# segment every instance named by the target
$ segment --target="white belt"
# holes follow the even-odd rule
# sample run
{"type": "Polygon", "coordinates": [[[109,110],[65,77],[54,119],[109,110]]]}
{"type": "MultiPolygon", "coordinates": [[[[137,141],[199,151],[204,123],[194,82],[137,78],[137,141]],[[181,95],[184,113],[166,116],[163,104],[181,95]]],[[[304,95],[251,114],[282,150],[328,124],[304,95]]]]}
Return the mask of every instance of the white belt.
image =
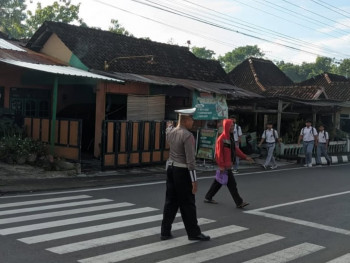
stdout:
{"type": "Polygon", "coordinates": [[[168,166],[172,165],[173,166],[183,168],[187,168],[187,164],[184,164],[170,160],[168,160],[167,163],[168,166]]]}

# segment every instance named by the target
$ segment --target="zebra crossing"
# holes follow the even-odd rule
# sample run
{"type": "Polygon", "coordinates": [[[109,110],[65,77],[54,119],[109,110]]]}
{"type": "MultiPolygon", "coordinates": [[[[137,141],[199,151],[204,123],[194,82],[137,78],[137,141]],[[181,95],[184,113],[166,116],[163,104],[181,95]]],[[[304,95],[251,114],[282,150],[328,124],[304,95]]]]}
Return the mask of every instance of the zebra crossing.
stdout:
{"type": "MultiPolygon", "coordinates": [[[[160,209],[149,207],[139,207],[135,204],[127,202],[116,202],[111,199],[102,198],[98,199],[88,195],[73,195],[69,196],[0,204],[0,237],[13,238],[28,246],[40,245],[40,249],[59,256],[67,255],[72,257],[76,263],[107,263],[146,258],[145,262],[149,262],[147,258],[155,253],[163,252],[162,257],[157,261],[162,263],[207,262],[237,253],[249,250],[258,250],[261,246],[272,245],[288,238],[278,235],[267,233],[246,237],[236,240],[235,236],[239,233],[249,233],[249,229],[245,227],[236,225],[218,226],[216,220],[205,218],[198,218],[199,225],[208,227],[204,232],[212,237],[213,242],[204,242],[205,246],[182,250],[182,249],[190,246],[197,241],[189,241],[184,231],[184,226],[182,222],[174,222],[172,231],[179,231],[183,234],[165,242],[155,238],[160,235],[160,223],[162,216],[160,209]],[[122,247],[113,246],[113,250],[109,251],[101,248],[123,243],[122,247]],[[173,250],[177,252],[169,257],[166,252],[173,250]],[[88,257],[82,258],[82,256],[84,251],[89,251],[88,257]],[[224,238],[226,242],[219,244],[214,241],[219,241],[224,238]],[[153,238],[151,243],[146,238],[153,238]],[[139,240],[135,245],[134,240],[139,240]],[[91,234],[97,234],[93,238],[91,234]]],[[[302,258],[326,249],[326,247],[309,243],[302,243],[251,259],[243,263],[276,263],[294,261],[303,262],[302,258]]],[[[327,262],[331,263],[341,263],[350,262],[350,254],[346,254],[327,262]]]]}

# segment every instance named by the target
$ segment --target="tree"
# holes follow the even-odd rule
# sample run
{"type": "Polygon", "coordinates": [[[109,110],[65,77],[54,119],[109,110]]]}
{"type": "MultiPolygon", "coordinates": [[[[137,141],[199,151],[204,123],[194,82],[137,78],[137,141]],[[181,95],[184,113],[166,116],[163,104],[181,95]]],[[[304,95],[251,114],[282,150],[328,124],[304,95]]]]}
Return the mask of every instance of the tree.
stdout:
{"type": "Polygon", "coordinates": [[[350,59],[343,59],[341,63],[340,63],[338,68],[337,69],[337,74],[342,75],[348,78],[350,78],[350,59]]]}
{"type": "Polygon", "coordinates": [[[67,23],[76,23],[80,25],[87,26],[79,16],[80,4],[76,5],[71,4],[71,0],[60,0],[59,2],[55,1],[52,5],[47,6],[43,8],[40,2],[37,4],[37,8],[33,14],[31,11],[27,11],[28,18],[25,21],[27,29],[24,36],[28,38],[32,36],[37,29],[46,21],[51,21],[67,23]]]}
{"type": "Polygon", "coordinates": [[[125,28],[120,25],[118,20],[114,19],[111,19],[112,26],[109,27],[109,31],[117,34],[120,34],[128,36],[133,36],[132,34],[128,32],[125,28]]]}
{"type": "Polygon", "coordinates": [[[17,38],[17,39],[22,37],[25,31],[25,26],[21,23],[26,17],[25,8],[26,10],[25,0],[0,0],[0,30],[6,34],[11,38],[17,38]]]}
{"type": "Polygon", "coordinates": [[[280,62],[276,62],[277,67],[282,71],[294,82],[300,82],[304,80],[305,80],[303,76],[300,75],[300,66],[292,63],[286,63],[283,61],[278,61],[280,62]]]}
{"type": "Polygon", "coordinates": [[[219,60],[224,68],[226,72],[229,72],[235,67],[246,59],[250,57],[255,57],[260,58],[264,56],[265,55],[260,49],[257,45],[251,46],[252,45],[249,45],[245,46],[236,48],[230,52],[227,53],[223,56],[219,56],[219,60]]]}
{"type": "Polygon", "coordinates": [[[191,49],[192,52],[196,57],[206,59],[215,59],[214,57],[215,53],[214,51],[207,49],[204,47],[199,47],[193,46],[191,49]]]}

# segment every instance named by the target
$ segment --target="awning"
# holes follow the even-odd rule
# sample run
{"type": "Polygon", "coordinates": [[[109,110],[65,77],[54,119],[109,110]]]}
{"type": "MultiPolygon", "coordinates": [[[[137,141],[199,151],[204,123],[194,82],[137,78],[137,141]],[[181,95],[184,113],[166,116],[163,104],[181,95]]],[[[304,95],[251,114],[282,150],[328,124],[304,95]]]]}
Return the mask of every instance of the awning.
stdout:
{"type": "Polygon", "coordinates": [[[108,76],[112,76],[126,81],[138,82],[152,84],[156,85],[177,86],[181,86],[191,90],[196,90],[200,92],[223,94],[230,95],[231,98],[263,98],[263,96],[241,89],[233,85],[227,83],[223,83],[203,81],[187,79],[174,78],[161,76],[149,75],[145,75],[129,73],[113,72],[106,72],[95,70],[91,71],[108,76]]]}
{"type": "Polygon", "coordinates": [[[61,75],[80,77],[87,78],[102,80],[114,82],[124,83],[124,81],[119,79],[104,76],[86,71],[76,68],[68,66],[52,65],[42,64],[32,63],[14,60],[6,59],[0,59],[0,63],[1,62],[16,66],[33,70],[49,73],[61,75]]]}

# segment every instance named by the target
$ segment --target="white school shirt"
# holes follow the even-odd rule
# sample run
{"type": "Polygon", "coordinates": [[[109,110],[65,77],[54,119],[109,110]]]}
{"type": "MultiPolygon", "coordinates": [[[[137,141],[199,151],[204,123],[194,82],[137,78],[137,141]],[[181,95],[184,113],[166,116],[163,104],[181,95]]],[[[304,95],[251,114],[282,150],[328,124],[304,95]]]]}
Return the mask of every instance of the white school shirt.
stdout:
{"type": "Polygon", "coordinates": [[[328,138],[329,140],[329,135],[327,131],[321,131],[323,132],[319,132],[318,137],[319,144],[320,143],[327,143],[328,138]]]}
{"type": "Polygon", "coordinates": [[[264,131],[262,135],[262,139],[263,137],[267,143],[275,143],[278,138],[278,134],[276,130],[272,129],[270,130],[268,129],[264,131]],[[265,136],[266,133],[266,138],[265,136]]]}
{"type": "Polygon", "coordinates": [[[311,127],[304,127],[301,131],[300,135],[303,136],[303,141],[305,142],[314,141],[314,136],[317,136],[318,135],[317,131],[314,127],[310,126],[311,127]]]}
{"type": "Polygon", "coordinates": [[[242,131],[240,126],[236,124],[234,124],[234,127],[233,134],[235,142],[236,142],[238,141],[240,136],[242,136],[242,131]]]}

